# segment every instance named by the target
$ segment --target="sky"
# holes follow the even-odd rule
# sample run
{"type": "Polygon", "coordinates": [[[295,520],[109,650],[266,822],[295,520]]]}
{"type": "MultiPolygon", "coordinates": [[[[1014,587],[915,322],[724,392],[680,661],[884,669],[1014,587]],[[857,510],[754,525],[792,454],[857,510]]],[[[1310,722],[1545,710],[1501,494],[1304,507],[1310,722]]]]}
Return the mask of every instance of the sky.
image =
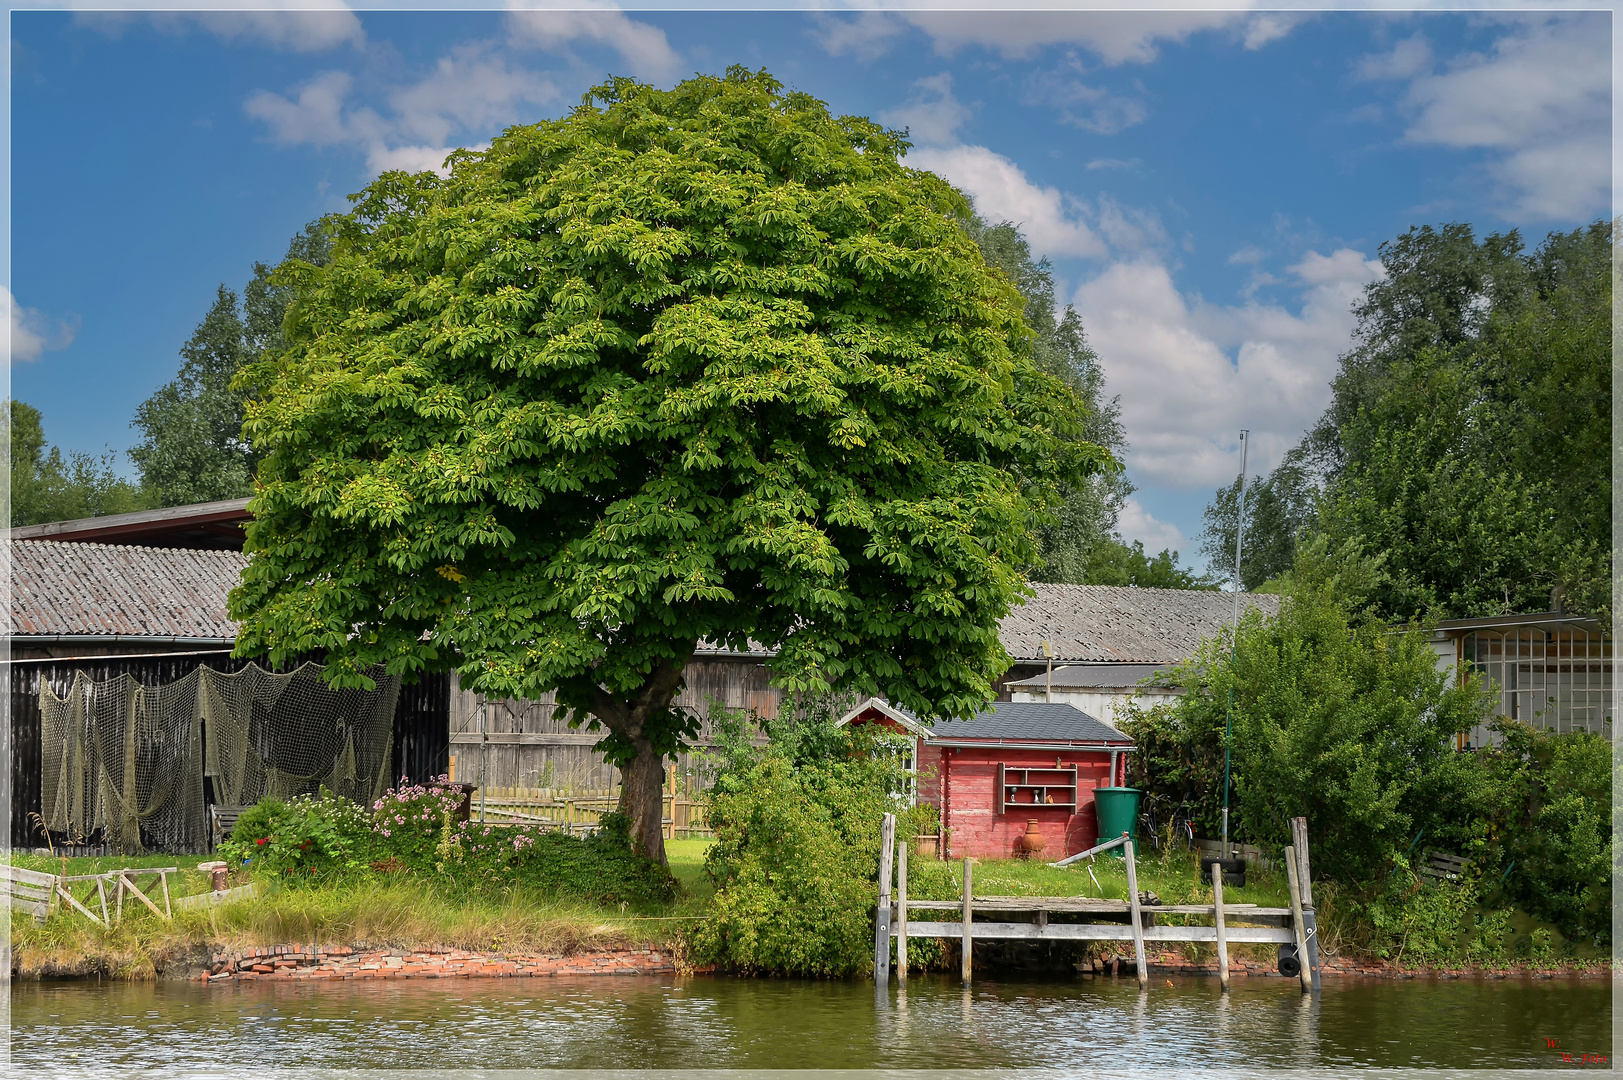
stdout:
{"type": "Polygon", "coordinates": [[[389,169],[438,169],[449,149],[481,146],[509,126],[561,116],[612,72],[660,85],[741,63],[824,100],[838,113],[867,115],[911,134],[908,164],[936,171],[973,198],[982,217],[1018,223],[1080,316],[1122,412],[1133,492],[1119,525],[1124,536],[1198,565],[1203,508],[1239,472],[1238,431],[1251,430],[1250,473],[1269,470],[1324,410],[1338,357],[1351,346],[1352,306],[1380,272],[1379,245],[1415,226],[1467,221],[1481,234],[1518,229],[1529,244],[1608,215],[1612,201],[1612,14],[1604,11],[1451,13],[1179,11],[354,11],[97,12],[13,11],[10,26],[10,272],[0,283],[9,316],[11,393],[42,410],[47,438],[67,450],[116,454],[126,475],[135,407],[176,373],[178,353],[223,284],[240,291],[257,261],[278,262],[292,235],[389,169]]]}

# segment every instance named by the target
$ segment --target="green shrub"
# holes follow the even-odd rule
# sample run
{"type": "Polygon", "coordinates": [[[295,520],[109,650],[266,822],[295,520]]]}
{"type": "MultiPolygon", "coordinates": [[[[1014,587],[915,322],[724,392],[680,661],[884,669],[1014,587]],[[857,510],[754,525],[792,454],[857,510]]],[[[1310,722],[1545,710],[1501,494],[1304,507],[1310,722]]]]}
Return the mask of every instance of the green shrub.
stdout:
{"type": "MultiPolygon", "coordinates": [[[[890,737],[866,729],[841,733],[830,756],[796,761],[778,747],[722,771],[711,792],[707,816],[717,838],[707,857],[707,871],[717,887],[710,918],[691,931],[686,944],[693,960],[745,973],[852,977],[871,970],[881,822],[885,812],[898,813],[898,838],[905,842],[918,832],[918,810],[906,807],[894,794],[904,778],[890,737]]],[[[920,884],[930,875],[921,865],[920,884]]],[[[813,744],[810,736],[797,747],[813,744]]]]}
{"type": "Polygon", "coordinates": [[[371,819],[360,806],[323,788],[318,794],[296,797],[286,802],[267,798],[243,812],[234,825],[231,838],[220,845],[219,854],[222,859],[289,883],[311,881],[363,870],[374,846],[371,819]]]}
{"type": "Polygon", "coordinates": [[[1470,850],[1474,864],[1503,900],[1557,926],[1566,938],[1591,942],[1602,951],[1610,946],[1612,889],[1611,745],[1604,737],[1580,731],[1559,734],[1529,727],[1505,718],[1493,723],[1498,745],[1476,755],[1480,771],[1473,795],[1479,822],[1470,850]]]}
{"type": "Polygon", "coordinates": [[[376,867],[454,879],[458,884],[500,888],[521,885],[554,895],[613,902],[658,902],[672,898],[677,884],[666,868],[632,851],[628,818],[618,814],[605,815],[594,836],[573,837],[527,824],[508,825],[473,822],[460,818],[461,793],[443,776],[429,782],[392,789],[374,804],[371,827],[380,857],[376,867]]]}
{"type": "Polygon", "coordinates": [[[1463,837],[1462,810],[1472,779],[1470,760],[1453,749],[1454,737],[1481,719],[1485,708],[1479,688],[1450,686],[1423,634],[1393,628],[1357,610],[1357,596],[1378,573],[1356,550],[1333,556],[1320,543],[1299,553],[1295,577],[1277,618],[1251,611],[1238,627],[1238,643],[1213,639],[1169,677],[1187,691],[1171,705],[1136,715],[1123,728],[1146,748],[1130,758],[1134,781],[1178,800],[1191,794],[1199,829],[1215,836],[1222,802],[1224,747],[1232,700],[1232,835],[1278,852],[1291,841],[1290,818],[1306,816],[1316,873],[1341,882],[1379,886],[1419,830],[1436,837],[1463,837]]]}

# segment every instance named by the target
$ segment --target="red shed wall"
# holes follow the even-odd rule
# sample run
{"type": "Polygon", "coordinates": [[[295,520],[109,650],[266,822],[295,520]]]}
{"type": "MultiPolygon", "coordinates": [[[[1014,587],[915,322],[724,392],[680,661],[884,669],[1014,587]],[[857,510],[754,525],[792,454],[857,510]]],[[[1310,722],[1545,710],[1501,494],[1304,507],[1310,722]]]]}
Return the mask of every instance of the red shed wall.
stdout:
{"type": "Polygon", "coordinates": [[[951,748],[926,747],[921,754],[921,764],[934,754],[937,774],[932,799],[921,775],[919,798],[943,807],[944,826],[950,830],[949,857],[1006,858],[1018,854],[1016,844],[1034,818],[1047,843],[1040,854],[1050,860],[1085,850],[1096,843],[1097,829],[1092,790],[1110,784],[1110,756],[1108,751],[1044,750],[1015,750],[995,747],[951,748]],[[1003,815],[994,814],[997,764],[1019,768],[1052,768],[1056,764],[1078,767],[1078,811],[1030,804],[1010,806],[1003,815]]]}

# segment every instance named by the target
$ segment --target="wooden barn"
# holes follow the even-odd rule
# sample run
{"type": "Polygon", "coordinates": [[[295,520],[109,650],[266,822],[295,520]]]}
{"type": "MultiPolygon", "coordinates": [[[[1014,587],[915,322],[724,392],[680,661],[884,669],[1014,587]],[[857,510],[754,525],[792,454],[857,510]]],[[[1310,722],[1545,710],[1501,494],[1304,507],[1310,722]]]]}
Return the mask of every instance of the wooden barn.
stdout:
{"type": "Polygon", "coordinates": [[[1100,787],[1119,786],[1125,775],[1125,755],[1134,749],[1129,737],[1069,704],[1057,702],[995,702],[971,719],[926,721],[879,698],[870,698],[844,715],[841,724],[880,724],[912,739],[909,766],[916,776],[915,798],[940,810],[943,857],[1005,858],[1022,853],[1021,840],[1033,829],[1043,838],[1042,856],[1053,859],[1093,847],[1098,835],[1093,791],[1100,787]]]}
{"type": "MultiPolygon", "coordinates": [[[[173,686],[206,669],[223,674],[240,673],[251,661],[232,657],[237,629],[226,614],[226,599],[247,561],[241,550],[247,500],[228,501],[20,528],[9,531],[11,597],[5,628],[11,736],[11,844],[20,847],[39,846],[46,755],[42,740],[42,689],[65,698],[77,679],[105,685],[125,675],[146,688],[173,686]]],[[[389,753],[392,774],[425,779],[445,770],[449,751],[447,737],[452,678],[438,673],[400,687],[394,701],[389,753]]],[[[200,778],[205,803],[217,802],[210,773],[200,778]]],[[[172,837],[156,844],[165,851],[196,850],[195,845],[175,844],[172,837]]]]}

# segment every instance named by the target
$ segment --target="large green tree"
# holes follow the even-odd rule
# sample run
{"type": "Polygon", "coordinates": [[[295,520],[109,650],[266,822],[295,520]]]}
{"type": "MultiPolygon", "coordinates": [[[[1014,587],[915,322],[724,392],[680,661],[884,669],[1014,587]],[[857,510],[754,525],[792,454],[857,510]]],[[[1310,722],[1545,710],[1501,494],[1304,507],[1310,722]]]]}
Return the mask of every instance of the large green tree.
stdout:
{"type": "MultiPolygon", "coordinates": [[[[1248,492],[1245,580],[1249,587],[1289,570],[1300,537],[1322,531],[1336,544],[1354,542],[1385,555],[1386,583],[1374,599],[1387,618],[1448,617],[1535,611],[1560,602],[1610,618],[1612,228],[1600,221],[1569,233],[1553,233],[1530,252],[1515,231],[1478,239],[1467,224],[1413,229],[1380,248],[1385,276],[1370,285],[1354,310],[1359,320],[1353,349],[1342,358],[1327,412],[1275,472],[1248,492]]],[[[1206,546],[1215,567],[1232,569],[1236,492],[1222,488],[1207,510],[1206,546]]]]}
{"type": "MultiPolygon", "coordinates": [[[[164,507],[250,495],[257,457],[251,444],[244,439],[245,392],[231,384],[245,364],[286,345],[282,324],[290,294],[289,286],[272,283],[270,266],[257,262],[241,298],[222,283],[207,313],[181,350],[182,363],[176,377],[138,406],[133,425],[142,431],[142,440],[128,452],[140,473],[145,499],[164,507]]],[[[315,222],[292,239],[285,259],[321,265],[328,259],[330,243],[315,222]]]]}
{"type": "Polygon", "coordinates": [[[332,678],[360,682],[377,662],[398,673],[452,666],[475,692],[528,697],[553,689],[574,715],[609,729],[601,746],[620,767],[635,846],[659,858],[662,762],[692,727],[670,704],[698,642],[775,649],[774,678],[788,690],[846,687],[931,713],[966,715],[988,699],[990,680],[1007,667],[996,624],[1022,593],[1035,530],[1058,488],[1108,464],[1108,453],[1075,437],[1082,401],[1063,381],[1037,368],[1018,292],[988,267],[963,227],[968,203],[936,176],[900,165],[905,140],[863,118],[832,116],[821,102],[736,67],[723,78],[695,77],[667,92],[615,78],[563,119],[509,129],[486,150],[453,153],[448,176],[385,174],[328,224],[336,249],[327,268],[294,261],[275,278],[297,291],[286,321],[290,346],[245,370],[247,436],[262,456],[247,546],[253,558],[231,603],[242,654],[324,652],[332,678]]]}
{"type": "Polygon", "coordinates": [[[10,452],[10,523],[14,527],[126,512],[145,508],[140,491],[113,471],[114,456],[110,451],[99,458],[80,452],[62,453],[59,447],[48,446],[39,410],[23,402],[8,399],[0,403],[0,422],[5,428],[4,441],[10,452]]]}

